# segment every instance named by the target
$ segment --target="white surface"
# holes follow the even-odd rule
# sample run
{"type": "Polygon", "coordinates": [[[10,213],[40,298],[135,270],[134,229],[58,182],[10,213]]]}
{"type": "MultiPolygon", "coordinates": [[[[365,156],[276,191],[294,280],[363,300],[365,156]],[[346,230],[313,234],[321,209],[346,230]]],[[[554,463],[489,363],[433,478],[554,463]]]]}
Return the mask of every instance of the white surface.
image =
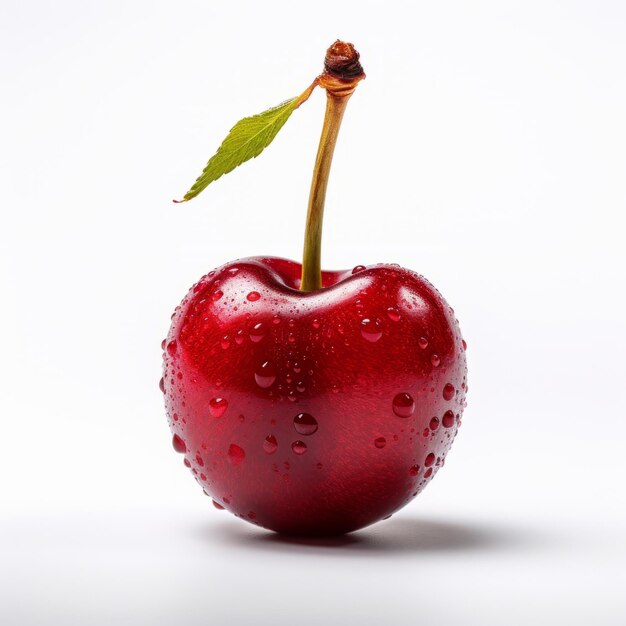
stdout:
{"type": "Polygon", "coordinates": [[[10,538],[10,574],[1,581],[8,601],[6,624],[262,624],[402,624],[618,624],[624,623],[623,578],[624,536],[615,529],[594,537],[578,524],[530,524],[492,517],[461,516],[451,508],[437,518],[409,512],[341,540],[291,541],[227,519],[216,520],[189,507],[175,516],[160,509],[151,515],[123,512],[39,518],[5,527],[5,537],[10,538]]]}
{"type": "Polygon", "coordinates": [[[64,2],[3,3],[0,9],[2,257],[2,453],[0,457],[0,621],[4,624],[383,624],[625,624],[626,614],[622,580],[626,559],[626,525],[623,386],[626,341],[624,255],[626,140],[626,7],[617,2],[335,3],[224,3],[64,2]],[[350,103],[333,166],[325,219],[324,265],[330,269],[391,260],[413,268],[430,278],[455,308],[469,346],[469,403],[462,430],[442,474],[411,506],[387,521],[337,544],[292,544],[212,509],[172,452],[159,389],[160,349],[171,311],[191,284],[209,269],[235,257],[269,253],[299,259],[309,179],[322,119],[323,95],[318,92],[293,118],[264,156],[226,177],[188,206],[168,202],[185,191],[235,120],[301,92],[319,70],[324,50],[337,36],[356,43],[368,76],[350,103]]]}

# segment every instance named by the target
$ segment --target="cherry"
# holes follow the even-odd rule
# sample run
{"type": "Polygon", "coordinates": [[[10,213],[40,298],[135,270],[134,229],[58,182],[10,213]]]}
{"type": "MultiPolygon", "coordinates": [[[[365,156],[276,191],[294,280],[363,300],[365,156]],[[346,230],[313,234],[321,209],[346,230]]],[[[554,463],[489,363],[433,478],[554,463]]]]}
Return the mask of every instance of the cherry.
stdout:
{"type": "Polygon", "coordinates": [[[409,270],[389,265],[374,265],[354,274],[350,271],[322,273],[323,288],[309,293],[298,289],[302,266],[284,259],[255,257],[227,264],[202,279],[187,295],[174,317],[166,345],[175,342],[176,352],[165,350],[164,383],[168,414],[186,417],[169,423],[179,442],[174,445],[206,479],[196,478],[211,497],[245,520],[253,510],[256,524],[285,533],[330,534],[355,530],[392,514],[420,492],[436,473],[435,458],[444,459],[456,434],[448,416],[461,413],[465,400],[466,364],[460,329],[450,308],[429,282],[409,270]],[[380,338],[373,342],[361,332],[364,319],[377,321],[380,338]],[[241,330],[244,342],[222,345],[224,335],[235,337],[241,330]],[[260,341],[251,338],[250,332],[261,324],[267,329],[260,341]],[[386,315],[391,306],[401,315],[395,322],[386,315]],[[427,336],[430,348],[419,349],[419,339],[427,336]],[[441,363],[435,368],[430,357],[436,352],[441,363]],[[435,417],[446,426],[431,430],[435,417]],[[211,296],[219,290],[224,294],[217,301],[211,296]],[[251,301],[248,294],[259,293],[259,298],[251,301]],[[444,390],[455,388],[452,397],[444,390]]]}
{"type": "Polygon", "coordinates": [[[467,387],[465,344],[453,311],[435,288],[422,276],[396,265],[357,266],[347,271],[320,271],[322,213],[332,155],[345,105],[363,75],[356,50],[349,44],[336,41],[327,54],[324,73],[314,82],[327,89],[327,112],[311,188],[303,264],[275,257],[253,257],[228,263],[204,276],[189,292],[175,312],[163,350],[163,391],[175,448],[215,506],[259,526],[285,533],[317,535],[347,533],[390,516],[423,490],[443,464],[460,425],[467,387]]]}

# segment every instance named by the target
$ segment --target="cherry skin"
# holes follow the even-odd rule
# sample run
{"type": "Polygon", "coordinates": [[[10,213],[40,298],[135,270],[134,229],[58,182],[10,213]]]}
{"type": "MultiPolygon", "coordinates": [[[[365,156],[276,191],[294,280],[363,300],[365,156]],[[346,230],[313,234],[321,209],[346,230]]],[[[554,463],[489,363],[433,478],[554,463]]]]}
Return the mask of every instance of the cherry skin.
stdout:
{"type": "Polygon", "coordinates": [[[353,271],[323,272],[322,289],[310,292],[299,291],[301,264],[280,258],[256,257],[229,263],[200,279],[177,308],[164,347],[163,391],[175,447],[203,489],[219,505],[246,520],[266,528],[288,534],[327,535],[351,532],[391,515],[420,493],[442,466],[459,427],[467,390],[465,346],[452,309],[427,279],[395,265],[357,266],[353,271]]]}

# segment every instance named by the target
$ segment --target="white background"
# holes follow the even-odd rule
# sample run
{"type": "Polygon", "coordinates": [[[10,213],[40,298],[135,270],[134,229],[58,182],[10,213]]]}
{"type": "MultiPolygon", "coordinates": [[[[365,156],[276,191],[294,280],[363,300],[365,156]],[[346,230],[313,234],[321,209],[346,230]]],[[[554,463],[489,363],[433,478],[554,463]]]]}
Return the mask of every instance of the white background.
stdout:
{"type": "Polygon", "coordinates": [[[626,199],[626,4],[617,1],[327,2],[60,2],[3,2],[0,7],[1,353],[2,441],[0,459],[0,621],[4,624],[415,624],[625,624],[624,577],[626,558],[624,351],[626,347],[624,234],[626,199]],[[339,541],[294,542],[266,533],[212,508],[172,450],[159,389],[160,347],[173,308],[199,276],[228,260],[262,253],[299,259],[309,182],[323,115],[324,95],[317,91],[262,157],[221,180],[191,204],[175,205],[235,121],[300,93],[320,70],[325,49],[337,37],[356,43],[367,74],[350,103],[338,145],[328,195],[323,256],[325,268],[342,268],[384,261],[401,263],[429,277],[456,309],[468,346],[470,392],[464,425],[442,474],[417,500],[390,520],[339,541]]]}

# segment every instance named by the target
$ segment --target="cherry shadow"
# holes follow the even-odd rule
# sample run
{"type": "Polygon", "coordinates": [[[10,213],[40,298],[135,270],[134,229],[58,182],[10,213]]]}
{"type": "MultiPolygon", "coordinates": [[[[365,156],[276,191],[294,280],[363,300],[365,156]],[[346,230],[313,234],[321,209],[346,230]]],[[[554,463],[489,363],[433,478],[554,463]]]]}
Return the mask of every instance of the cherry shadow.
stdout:
{"type": "MultiPolygon", "coordinates": [[[[231,520],[212,527],[210,531],[213,540],[218,540],[220,544],[275,552],[368,555],[409,555],[433,553],[452,553],[466,551],[487,551],[510,550],[535,544],[542,539],[526,529],[463,521],[456,522],[403,516],[381,522],[373,526],[347,535],[332,537],[289,536],[244,526],[231,520]]],[[[206,540],[207,531],[206,526],[202,531],[206,540]]]]}

